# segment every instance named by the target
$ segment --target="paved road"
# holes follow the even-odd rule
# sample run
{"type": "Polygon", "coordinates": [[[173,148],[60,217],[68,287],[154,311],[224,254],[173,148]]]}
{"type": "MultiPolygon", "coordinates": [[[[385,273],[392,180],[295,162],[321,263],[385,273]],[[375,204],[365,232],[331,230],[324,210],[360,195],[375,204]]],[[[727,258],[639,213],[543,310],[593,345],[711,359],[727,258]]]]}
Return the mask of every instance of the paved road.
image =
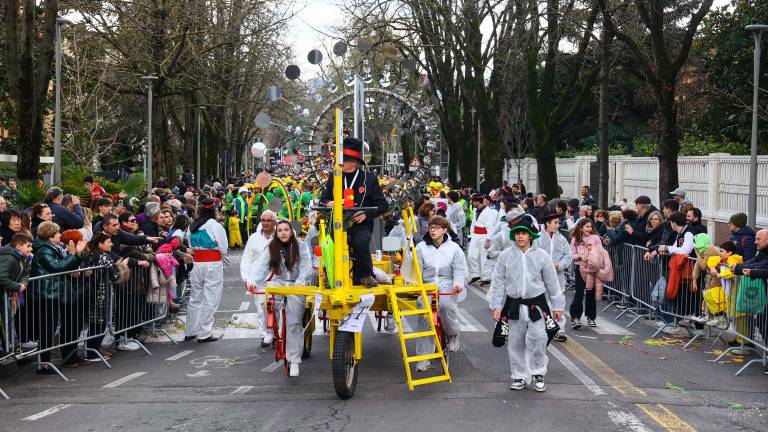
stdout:
{"type": "Polygon", "coordinates": [[[227,332],[223,340],[210,344],[150,342],[151,357],[139,351],[118,353],[113,359],[111,370],[95,364],[66,372],[71,381],[66,383],[56,377],[35,375],[29,366],[16,376],[0,383],[12,399],[0,402],[0,431],[311,431],[318,430],[349,431],[368,430],[387,431],[418,430],[428,431],[507,430],[556,431],[768,431],[768,379],[757,365],[738,377],[732,375],[741,363],[731,358],[724,364],[710,363],[711,342],[706,341],[685,352],[675,340],[649,341],[652,330],[641,322],[626,331],[627,318],[614,321],[615,309],[601,314],[598,329],[581,329],[565,343],[551,346],[547,393],[509,391],[507,353],[490,345],[492,325],[482,291],[471,291],[463,304],[462,350],[451,357],[452,384],[442,383],[407,390],[396,334],[378,334],[370,324],[364,333],[364,356],[355,398],[340,402],[332,389],[327,335],[315,335],[312,357],[303,363],[300,378],[287,378],[281,368],[275,368],[271,350],[263,350],[247,324],[254,310],[238,279],[239,254],[233,254],[217,324],[227,332]]]}

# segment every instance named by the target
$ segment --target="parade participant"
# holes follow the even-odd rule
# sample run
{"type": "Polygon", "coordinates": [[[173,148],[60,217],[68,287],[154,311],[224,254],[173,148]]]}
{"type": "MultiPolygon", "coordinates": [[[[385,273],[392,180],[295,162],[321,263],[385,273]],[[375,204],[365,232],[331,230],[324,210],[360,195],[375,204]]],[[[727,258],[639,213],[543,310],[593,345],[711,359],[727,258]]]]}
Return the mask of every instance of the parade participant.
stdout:
{"type": "Polygon", "coordinates": [[[241,238],[244,243],[248,238],[248,229],[249,207],[248,200],[249,190],[245,187],[239,187],[238,194],[234,201],[234,210],[236,211],[238,220],[241,238]]]}
{"type": "Polygon", "coordinates": [[[459,193],[456,191],[451,191],[447,193],[448,199],[448,208],[446,211],[446,217],[454,226],[459,237],[459,246],[463,248],[464,240],[464,236],[463,234],[466,223],[466,216],[461,202],[459,193]]]}
{"type": "MultiPolygon", "coordinates": [[[[246,244],[240,263],[241,278],[246,285],[246,289],[250,273],[253,271],[255,264],[267,248],[274,235],[277,222],[277,215],[268,209],[261,214],[260,224],[249,238],[246,244]]],[[[254,294],[254,302],[256,309],[258,330],[262,336],[261,347],[269,346],[273,340],[273,334],[267,328],[267,316],[265,308],[265,294],[254,294]]]]}
{"type": "MultiPolygon", "coordinates": [[[[570,254],[569,244],[565,237],[559,232],[560,222],[560,215],[556,212],[552,211],[542,216],[539,221],[543,226],[544,230],[543,234],[534,242],[538,247],[548,252],[553,262],[561,289],[564,291],[566,286],[565,270],[571,266],[572,260],[570,254]]],[[[555,337],[555,341],[564,342],[568,339],[565,332],[565,317],[563,313],[558,323],[560,330],[555,337]]]]}
{"type": "MultiPolygon", "coordinates": [[[[312,268],[309,250],[304,244],[298,241],[289,221],[281,220],[276,225],[276,233],[265,252],[261,254],[249,277],[247,288],[252,293],[263,290],[266,282],[283,285],[308,285],[312,268]]],[[[295,377],[299,375],[299,367],[303,350],[303,329],[302,322],[305,306],[305,296],[297,295],[288,295],[286,299],[286,361],[290,362],[289,376],[295,377]]]]}
{"type": "Polygon", "coordinates": [[[468,250],[468,268],[470,280],[469,283],[472,284],[482,280],[481,285],[487,286],[490,282],[492,271],[487,256],[487,249],[490,248],[490,242],[486,242],[493,230],[498,218],[498,214],[496,210],[488,207],[490,200],[488,196],[477,193],[471,196],[472,203],[476,210],[470,229],[470,240],[468,250]]]}
{"type": "Polygon", "coordinates": [[[190,228],[189,241],[194,253],[194,265],[190,274],[191,292],[187,313],[185,340],[197,338],[198,343],[215,341],[219,338],[213,335],[214,314],[218,307],[223,287],[223,266],[222,259],[228,250],[227,236],[223,227],[216,219],[216,210],[214,201],[209,198],[201,200],[198,211],[198,217],[192,224],[190,228]]]}
{"type": "Polygon", "coordinates": [[[516,243],[501,254],[494,270],[491,284],[493,319],[497,321],[501,319],[502,308],[506,308],[509,327],[507,345],[512,381],[510,389],[521,390],[525,388],[528,380],[532,381],[534,390],[541,392],[546,390],[545,378],[548,360],[546,349],[548,342],[544,316],[551,312],[546,299],[547,294],[552,302],[552,318],[558,322],[561,318],[565,298],[557,279],[557,275],[551,257],[533,242],[539,235],[534,224],[527,218],[521,218],[517,225],[510,229],[516,243]]]}
{"type": "MultiPolygon", "coordinates": [[[[467,266],[464,254],[460,247],[450,239],[448,234],[449,224],[447,219],[436,215],[429,221],[428,232],[423,235],[423,241],[417,245],[416,252],[421,270],[424,283],[433,283],[438,285],[438,292],[443,293],[453,292],[457,294],[464,289],[464,285],[467,275],[467,266]]],[[[453,352],[458,351],[460,346],[459,337],[460,322],[456,295],[440,297],[438,303],[438,312],[443,324],[443,329],[447,337],[447,350],[453,352]]],[[[435,352],[434,338],[430,336],[418,339],[417,353],[421,355],[435,352]]],[[[421,360],[417,364],[416,370],[421,372],[432,368],[430,360],[421,360]]],[[[419,331],[429,331],[430,325],[427,319],[431,319],[431,315],[427,318],[419,318],[419,331]]]]}
{"type": "MultiPolygon", "coordinates": [[[[373,231],[373,220],[388,210],[388,204],[375,175],[366,171],[361,168],[365,163],[363,159],[363,141],[353,138],[345,138],[343,144],[342,188],[354,194],[354,207],[375,207],[376,210],[355,212],[351,217],[352,224],[347,230],[348,244],[352,248],[351,255],[353,262],[353,284],[362,284],[370,288],[378,285],[373,274],[373,265],[370,252],[370,243],[373,231]]],[[[329,176],[324,193],[321,198],[320,202],[328,207],[333,207],[333,177],[329,176]]]]}

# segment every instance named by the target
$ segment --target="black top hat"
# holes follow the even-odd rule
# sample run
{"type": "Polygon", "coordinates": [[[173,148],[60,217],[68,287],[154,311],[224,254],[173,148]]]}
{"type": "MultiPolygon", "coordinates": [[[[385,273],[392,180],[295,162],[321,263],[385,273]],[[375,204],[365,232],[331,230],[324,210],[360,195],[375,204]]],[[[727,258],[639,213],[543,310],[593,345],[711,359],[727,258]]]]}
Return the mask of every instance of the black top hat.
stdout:
{"type": "Polygon", "coordinates": [[[343,148],[342,152],[345,160],[348,159],[353,159],[357,160],[364,165],[363,152],[363,141],[355,138],[348,137],[343,139],[343,148]]]}
{"type": "Polygon", "coordinates": [[[539,223],[544,224],[548,221],[554,219],[559,219],[561,215],[551,210],[547,212],[540,215],[539,220],[538,218],[539,223]]]}

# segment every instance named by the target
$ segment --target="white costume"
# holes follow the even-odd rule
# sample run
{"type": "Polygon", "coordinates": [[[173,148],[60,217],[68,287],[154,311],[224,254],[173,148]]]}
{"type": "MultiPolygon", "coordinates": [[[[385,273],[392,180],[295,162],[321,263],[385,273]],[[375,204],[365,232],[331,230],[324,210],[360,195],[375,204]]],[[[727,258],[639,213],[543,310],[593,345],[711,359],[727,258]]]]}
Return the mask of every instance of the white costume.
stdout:
{"type": "Polygon", "coordinates": [[[475,214],[470,229],[470,240],[467,255],[469,278],[479,277],[483,280],[487,281],[491,279],[493,269],[487,257],[487,250],[484,245],[486,239],[495,231],[498,218],[498,212],[487,206],[482,209],[476,209],[475,214]]]}
{"type": "MultiPolygon", "coordinates": [[[[463,244],[463,229],[466,224],[466,217],[465,212],[461,204],[457,203],[449,204],[446,213],[446,217],[451,224],[454,231],[459,237],[463,244]]],[[[459,246],[463,246],[460,243],[459,246]]]]}
{"type": "MultiPolygon", "coordinates": [[[[443,242],[436,248],[431,238],[426,233],[425,240],[416,246],[416,253],[422,273],[423,283],[434,283],[438,285],[439,292],[451,292],[455,283],[463,287],[467,276],[467,265],[463,251],[455,242],[451,241],[449,235],[445,234],[443,242]]],[[[441,296],[438,300],[438,313],[442,321],[447,339],[458,337],[460,325],[458,307],[455,296],[441,296]]],[[[418,355],[431,353],[435,352],[435,342],[433,337],[423,337],[418,339],[417,351],[418,355]]],[[[420,316],[418,326],[420,332],[429,330],[429,322],[424,318],[420,316]]],[[[423,307],[419,301],[419,308],[423,307]]]]}
{"type": "MultiPolygon", "coordinates": [[[[274,237],[275,232],[274,228],[271,235],[265,237],[260,223],[256,231],[250,235],[241,258],[240,265],[241,278],[244,282],[248,282],[250,273],[252,272],[257,261],[264,253],[267,249],[270,242],[274,237]]],[[[258,330],[261,334],[262,338],[266,336],[267,328],[267,318],[265,300],[265,294],[257,294],[253,296],[256,309],[258,330]]]]}
{"type": "Polygon", "coordinates": [[[195,336],[199,339],[206,339],[212,335],[215,312],[218,308],[223,288],[223,270],[222,257],[228,252],[228,242],[226,232],[222,225],[214,219],[210,219],[202,225],[198,231],[205,231],[213,244],[201,243],[194,233],[188,233],[191,246],[195,251],[195,262],[190,275],[191,287],[190,299],[188,305],[185,336],[195,336]]]}
{"type": "MultiPolygon", "coordinates": [[[[551,302],[551,310],[563,311],[565,299],[558,282],[551,257],[534,243],[524,254],[516,244],[502,252],[495,267],[491,284],[492,298],[491,305],[492,309],[502,309],[508,297],[528,301],[548,295],[551,302]]],[[[512,380],[521,379],[529,382],[532,375],[546,375],[548,359],[546,351],[547,339],[544,318],[531,317],[531,307],[521,303],[516,311],[509,310],[509,332],[507,346],[512,380]],[[512,318],[517,311],[517,319],[512,318]]]]}
{"type": "MultiPolygon", "coordinates": [[[[285,261],[281,262],[280,270],[277,274],[273,274],[269,267],[270,254],[267,250],[261,255],[250,273],[248,282],[254,283],[259,287],[259,291],[263,291],[268,282],[272,284],[299,286],[309,285],[312,268],[310,253],[304,242],[298,242],[299,250],[299,260],[290,271],[286,268],[285,261]]],[[[302,321],[305,308],[305,296],[291,295],[286,297],[286,358],[288,362],[297,364],[301,363],[304,339],[302,321]]]]}
{"type": "MultiPolygon", "coordinates": [[[[570,247],[564,236],[558,231],[551,237],[546,231],[542,231],[539,238],[535,240],[535,244],[540,248],[548,252],[552,258],[553,264],[559,264],[559,269],[557,269],[557,276],[561,291],[564,292],[567,285],[565,273],[566,269],[570,268],[572,261],[570,254],[570,247]]],[[[557,322],[562,332],[565,332],[566,326],[565,313],[557,322]]],[[[548,296],[548,302],[552,303],[548,296]]]]}

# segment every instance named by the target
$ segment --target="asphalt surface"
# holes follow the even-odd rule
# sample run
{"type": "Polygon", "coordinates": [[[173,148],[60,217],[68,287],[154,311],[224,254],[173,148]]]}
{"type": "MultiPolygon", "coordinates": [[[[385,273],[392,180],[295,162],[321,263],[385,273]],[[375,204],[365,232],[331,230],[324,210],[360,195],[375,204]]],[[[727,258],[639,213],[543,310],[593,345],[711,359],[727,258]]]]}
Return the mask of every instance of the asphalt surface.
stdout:
{"type": "Polygon", "coordinates": [[[327,335],[315,335],[312,356],[301,365],[301,377],[289,378],[274,362],[272,349],[259,348],[259,340],[248,324],[254,309],[239,279],[239,251],[231,254],[225,289],[215,326],[226,333],[223,340],[205,344],[181,342],[175,346],[162,338],[146,344],[152,355],[140,351],[120,352],[113,357],[111,370],[99,364],[64,370],[70,381],[34,374],[33,365],[25,365],[16,376],[0,380],[0,386],[12,399],[0,402],[0,431],[351,431],[366,430],[389,431],[415,430],[430,431],[505,430],[556,431],[768,431],[768,378],[759,364],[749,368],[739,377],[732,375],[748,358],[728,357],[720,364],[709,362],[721,345],[708,339],[685,351],[677,339],[649,339],[653,332],[642,320],[627,331],[628,318],[613,319],[619,312],[613,308],[599,315],[597,329],[584,328],[570,334],[569,341],[551,345],[547,392],[509,391],[509,368],[506,351],[490,345],[492,322],[483,291],[472,290],[461,305],[463,320],[460,351],[450,356],[452,383],[432,384],[408,391],[397,335],[375,332],[372,320],[366,324],[357,390],[353,399],[340,401],[333,390],[327,335]]]}

